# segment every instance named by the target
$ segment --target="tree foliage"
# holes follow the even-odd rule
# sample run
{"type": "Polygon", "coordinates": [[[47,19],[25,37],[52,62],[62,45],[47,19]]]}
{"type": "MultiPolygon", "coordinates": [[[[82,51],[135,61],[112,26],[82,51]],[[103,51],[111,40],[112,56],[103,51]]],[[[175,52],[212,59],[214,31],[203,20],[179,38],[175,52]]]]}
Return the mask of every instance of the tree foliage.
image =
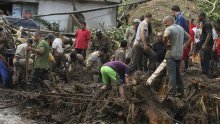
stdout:
{"type": "Polygon", "coordinates": [[[201,8],[201,10],[205,12],[211,20],[216,21],[220,21],[220,0],[195,0],[195,1],[201,8]]]}
{"type": "Polygon", "coordinates": [[[34,19],[33,17],[33,20],[47,27],[47,29],[52,30],[50,31],[55,31],[59,32],[59,23],[54,22],[52,23],[51,23],[48,21],[44,19],[39,17],[35,17],[34,19]]]}

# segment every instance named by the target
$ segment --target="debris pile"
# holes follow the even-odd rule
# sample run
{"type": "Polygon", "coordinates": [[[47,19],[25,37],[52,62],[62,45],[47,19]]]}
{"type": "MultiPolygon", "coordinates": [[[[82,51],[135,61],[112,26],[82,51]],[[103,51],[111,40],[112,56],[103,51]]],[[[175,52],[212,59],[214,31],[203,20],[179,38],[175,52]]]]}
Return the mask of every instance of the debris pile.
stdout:
{"type": "Polygon", "coordinates": [[[174,97],[174,98],[168,96],[167,94],[170,88],[168,82],[167,76],[164,76],[153,85],[146,85],[147,79],[150,77],[141,72],[136,72],[131,76],[129,85],[125,85],[126,99],[120,99],[118,91],[114,86],[111,89],[101,90],[101,84],[92,82],[87,78],[83,78],[86,80],[77,81],[73,81],[70,83],[59,83],[53,82],[51,86],[51,91],[46,90],[33,92],[1,89],[1,94],[6,93],[17,101],[21,112],[20,114],[25,118],[37,120],[40,122],[55,123],[97,123],[147,123],[158,124],[162,123],[169,124],[173,122],[190,124],[193,123],[219,123],[220,83],[220,78],[216,78],[210,79],[202,74],[199,68],[193,65],[183,76],[185,88],[185,94],[183,98],[174,97]]]}

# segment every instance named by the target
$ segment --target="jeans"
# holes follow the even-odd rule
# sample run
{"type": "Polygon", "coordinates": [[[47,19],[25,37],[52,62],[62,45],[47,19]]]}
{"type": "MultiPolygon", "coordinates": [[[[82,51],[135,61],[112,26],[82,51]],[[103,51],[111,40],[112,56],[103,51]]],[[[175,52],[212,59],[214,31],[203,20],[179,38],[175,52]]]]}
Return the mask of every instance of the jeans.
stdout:
{"type": "Polygon", "coordinates": [[[170,91],[173,97],[174,96],[176,95],[176,92],[178,92],[182,94],[183,96],[184,92],[184,88],[182,80],[180,73],[180,66],[181,60],[176,60],[172,58],[167,58],[166,61],[166,65],[168,73],[169,81],[171,83],[172,87],[170,91]]]}
{"type": "Polygon", "coordinates": [[[34,89],[41,89],[43,86],[43,82],[44,80],[48,80],[49,79],[49,75],[48,70],[36,68],[34,68],[32,72],[32,85],[34,89]]]}
{"type": "Polygon", "coordinates": [[[143,48],[138,46],[134,46],[133,51],[132,57],[131,61],[130,66],[132,72],[137,70],[141,70],[142,66],[143,51],[143,48]]]}
{"type": "Polygon", "coordinates": [[[209,73],[209,68],[211,57],[211,52],[212,54],[211,50],[207,50],[201,49],[200,52],[201,63],[202,71],[203,74],[208,75],[209,73]]]}

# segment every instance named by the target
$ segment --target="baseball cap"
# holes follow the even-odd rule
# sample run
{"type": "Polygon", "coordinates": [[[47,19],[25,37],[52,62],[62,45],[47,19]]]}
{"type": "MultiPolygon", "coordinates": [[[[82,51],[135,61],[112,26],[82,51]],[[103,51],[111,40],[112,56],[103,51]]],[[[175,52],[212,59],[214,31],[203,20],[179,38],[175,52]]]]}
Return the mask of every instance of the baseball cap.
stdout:
{"type": "Polygon", "coordinates": [[[55,38],[55,36],[53,34],[49,33],[46,37],[46,38],[44,39],[53,41],[55,38]]]}

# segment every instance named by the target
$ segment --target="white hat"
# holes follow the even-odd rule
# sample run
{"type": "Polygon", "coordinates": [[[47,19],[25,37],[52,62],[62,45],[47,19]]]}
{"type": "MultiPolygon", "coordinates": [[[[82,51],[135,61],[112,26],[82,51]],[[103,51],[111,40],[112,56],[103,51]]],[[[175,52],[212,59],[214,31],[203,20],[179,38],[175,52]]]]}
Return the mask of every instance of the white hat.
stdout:
{"type": "Polygon", "coordinates": [[[140,19],[134,19],[134,21],[132,22],[136,23],[140,23],[141,22],[140,19]]]}

